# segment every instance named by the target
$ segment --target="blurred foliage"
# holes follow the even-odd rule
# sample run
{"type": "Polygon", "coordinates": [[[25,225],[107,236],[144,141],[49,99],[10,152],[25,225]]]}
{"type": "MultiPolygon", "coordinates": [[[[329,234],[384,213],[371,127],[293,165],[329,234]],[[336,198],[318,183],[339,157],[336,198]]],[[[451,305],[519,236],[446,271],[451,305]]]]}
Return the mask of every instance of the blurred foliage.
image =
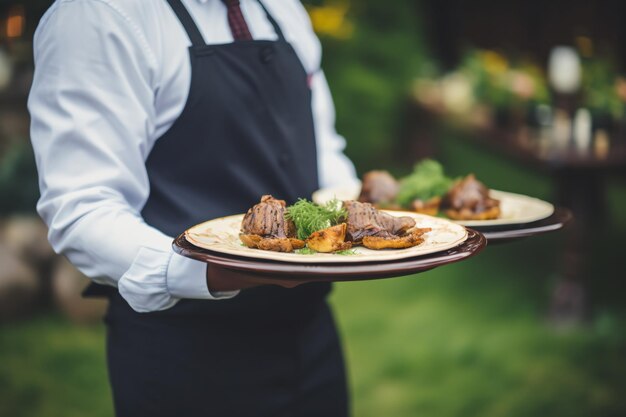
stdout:
{"type": "Polygon", "coordinates": [[[323,68],[326,73],[337,109],[337,130],[350,141],[346,153],[354,160],[360,172],[393,163],[395,142],[403,110],[404,99],[415,76],[427,70],[431,61],[426,59],[426,52],[421,31],[419,3],[407,0],[394,1],[392,8],[388,2],[368,1],[354,1],[349,3],[340,1],[306,1],[308,7],[342,7],[349,5],[345,17],[352,27],[350,37],[339,37],[323,32],[319,33],[324,49],[323,68]]]}
{"type": "MultiPolygon", "coordinates": [[[[511,52],[505,53],[492,50],[468,49],[461,63],[455,70],[444,74],[437,74],[418,78],[415,83],[413,92],[417,101],[424,106],[436,112],[448,116],[448,120],[461,122],[472,125],[490,125],[496,123],[511,128],[510,119],[520,115],[525,119],[536,113],[537,106],[550,105],[552,98],[545,71],[538,63],[511,52]],[[477,122],[485,111],[488,113],[486,122],[477,122]]],[[[626,107],[626,78],[620,75],[610,56],[586,55],[581,52],[581,64],[583,77],[577,106],[589,109],[596,124],[601,123],[607,128],[619,123],[623,123],[626,107]]]]}
{"type": "Polygon", "coordinates": [[[478,101],[492,105],[498,109],[522,105],[529,101],[541,103],[547,103],[549,99],[549,94],[544,72],[538,64],[526,59],[506,56],[505,54],[490,50],[471,50],[467,52],[459,71],[468,75],[473,85],[473,94],[478,101]]]}
{"type": "Polygon", "coordinates": [[[616,75],[618,74],[617,67],[611,59],[587,58],[582,61],[583,73],[583,103],[592,113],[595,117],[610,117],[616,120],[620,120],[624,117],[626,98],[626,79],[616,75]]]}
{"type": "Polygon", "coordinates": [[[29,144],[22,142],[17,142],[9,148],[5,154],[0,156],[0,215],[7,215],[19,212],[34,212],[39,194],[37,173],[32,149],[29,144]]]}
{"type": "Polygon", "coordinates": [[[325,5],[309,5],[306,7],[310,17],[313,26],[316,33],[331,36],[336,38],[345,39],[351,37],[354,27],[351,21],[345,17],[349,9],[349,2],[347,1],[338,1],[325,5]]]}
{"type": "Polygon", "coordinates": [[[495,123],[508,123],[510,119],[515,118],[524,120],[533,108],[550,102],[550,94],[545,72],[538,64],[524,57],[492,50],[468,49],[457,69],[443,74],[437,74],[417,78],[413,90],[414,97],[421,105],[458,122],[481,127],[489,126],[495,123]]]}

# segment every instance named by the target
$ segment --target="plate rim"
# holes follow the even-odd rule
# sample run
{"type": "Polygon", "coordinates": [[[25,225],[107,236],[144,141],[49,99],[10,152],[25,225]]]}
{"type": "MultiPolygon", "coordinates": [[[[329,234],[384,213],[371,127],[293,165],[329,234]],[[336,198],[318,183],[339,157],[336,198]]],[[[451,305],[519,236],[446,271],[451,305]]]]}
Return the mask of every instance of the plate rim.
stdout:
{"type": "Polygon", "coordinates": [[[202,262],[215,264],[220,267],[249,273],[253,276],[270,276],[275,279],[307,282],[314,277],[322,281],[350,281],[380,279],[403,276],[425,272],[434,268],[461,261],[478,255],[487,245],[487,240],[483,234],[470,227],[467,239],[460,244],[448,250],[410,258],[406,258],[392,261],[333,264],[326,263],[314,264],[294,263],[244,257],[219,253],[206,249],[197,247],[186,240],[183,233],[176,238],[172,243],[173,250],[180,255],[202,262]]]}

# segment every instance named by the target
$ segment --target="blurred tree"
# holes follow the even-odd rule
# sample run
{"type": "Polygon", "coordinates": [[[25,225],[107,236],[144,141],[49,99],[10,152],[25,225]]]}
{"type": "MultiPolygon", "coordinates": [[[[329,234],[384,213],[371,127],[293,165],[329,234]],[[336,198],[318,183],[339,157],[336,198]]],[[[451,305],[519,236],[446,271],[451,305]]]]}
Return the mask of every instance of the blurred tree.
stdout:
{"type": "Polygon", "coordinates": [[[19,212],[24,213],[34,212],[39,194],[37,174],[32,148],[26,142],[18,142],[5,153],[0,160],[0,216],[8,215],[19,212]]]}
{"type": "Polygon", "coordinates": [[[327,75],[337,109],[337,128],[348,140],[347,154],[353,159],[359,172],[374,168],[394,166],[396,143],[405,98],[413,79],[419,74],[429,70],[431,66],[427,56],[421,32],[419,3],[408,0],[398,0],[392,3],[369,0],[350,2],[346,0],[305,1],[324,47],[323,67],[327,75]],[[324,8],[332,11],[345,9],[344,24],[350,28],[349,38],[345,36],[345,29],[340,30],[338,36],[321,29],[326,27],[318,22],[324,8]]]}

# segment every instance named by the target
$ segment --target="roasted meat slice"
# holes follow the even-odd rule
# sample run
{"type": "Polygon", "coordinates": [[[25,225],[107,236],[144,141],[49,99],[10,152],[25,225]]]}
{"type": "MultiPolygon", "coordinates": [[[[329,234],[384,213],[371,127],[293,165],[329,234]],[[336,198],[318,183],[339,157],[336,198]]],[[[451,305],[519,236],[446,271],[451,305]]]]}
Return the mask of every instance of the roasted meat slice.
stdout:
{"type": "Polygon", "coordinates": [[[414,219],[410,217],[396,217],[384,212],[378,210],[368,203],[363,203],[351,200],[349,201],[344,201],[343,205],[347,212],[347,239],[351,241],[355,244],[360,244],[365,236],[374,236],[386,238],[398,237],[403,235],[410,229],[414,227],[416,223],[414,219]]]}
{"type": "Polygon", "coordinates": [[[380,206],[386,206],[390,204],[394,201],[399,189],[399,185],[395,178],[387,171],[370,171],[363,176],[363,179],[361,191],[358,201],[371,203],[380,206]]]}
{"type": "Polygon", "coordinates": [[[484,184],[477,180],[473,174],[471,174],[456,183],[450,190],[441,202],[447,216],[456,220],[485,220],[498,218],[500,214],[500,201],[489,197],[489,190],[484,184]]]}
{"type": "Polygon", "coordinates": [[[294,223],[285,217],[286,209],[286,204],[284,200],[279,200],[275,199],[270,195],[264,195],[259,203],[248,210],[242,222],[240,238],[243,244],[248,247],[281,252],[291,252],[296,249],[304,247],[305,242],[296,238],[296,229],[294,223]]]}
{"type": "Polygon", "coordinates": [[[259,203],[249,209],[242,222],[241,232],[245,234],[255,234],[264,237],[281,238],[296,237],[296,229],[294,223],[285,217],[286,209],[286,204],[284,200],[279,200],[274,198],[270,195],[264,195],[259,203]]]}
{"type": "Polygon", "coordinates": [[[412,228],[403,236],[386,237],[372,236],[364,236],[362,243],[366,248],[378,250],[385,249],[398,249],[409,248],[421,244],[424,240],[423,235],[433,229],[430,228],[412,228]]]}

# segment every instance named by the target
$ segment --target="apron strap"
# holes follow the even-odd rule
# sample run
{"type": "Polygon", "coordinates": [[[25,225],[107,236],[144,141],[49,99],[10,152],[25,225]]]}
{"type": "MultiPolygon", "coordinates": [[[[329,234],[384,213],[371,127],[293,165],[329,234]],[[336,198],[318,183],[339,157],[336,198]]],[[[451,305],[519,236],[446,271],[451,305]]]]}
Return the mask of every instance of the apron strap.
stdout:
{"type": "Polygon", "coordinates": [[[186,31],[191,42],[193,46],[205,46],[206,43],[197,25],[188,11],[181,1],[182,0],[167,0],[169,4],[177,16],[186,31]]]}
{"type": "MultiPolygon", "coordinates": [[[[180,0],[167,0],[167,1],[177,16],[186,31],[193,46],[203,46],[207,45],[197,25],[187,9],[180,0]]],[[[259,5],[262,7],[268,20],[274,29],[280,41],[285,41],[284,35],[279,25],[262,2],[261,0],[258,0],[259,5]]]]}
{"type": "Polygon", "coordinates": [[[282,30],[278,24],[261,0],[257,0],[260,6],[261,6],[265,13],[268,20],[273,27],[280,41],[285,41],[285,38],[283,34],[282,30]]]}

